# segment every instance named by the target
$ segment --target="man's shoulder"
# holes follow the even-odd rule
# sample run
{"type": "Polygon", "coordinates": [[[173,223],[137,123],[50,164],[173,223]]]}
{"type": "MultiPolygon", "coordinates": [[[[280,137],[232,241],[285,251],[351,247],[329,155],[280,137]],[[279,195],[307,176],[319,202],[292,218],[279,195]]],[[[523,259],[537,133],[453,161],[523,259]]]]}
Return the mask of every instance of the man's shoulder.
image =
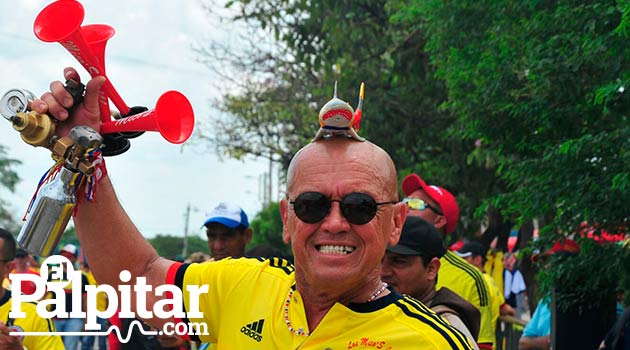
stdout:
{"type": "Polygon", "coordinates": [[[441,338],[440,342],[444,341],[446,345],[449,344],[450,348],[459,349],[468,349],[467,344],[462,334],[447,323],[427,306],[418,300],[408,295],[405,295],[394,303],[400,312],[395,318],[399,324],[404,324],[411,328],[412,330],[421,334],[425,337],[429,337],[437,341],[438,338],[441,338]]]}
{"type": "Polygon", "coordinates": [[[450,251],[441,258],[442,267],[441,265],[438,281],[438,287],[447,287],[467,300],[475,305],[482,307],[489,305],[489,289],[486,280],[478,269],[470,264],[460,257],[450,251]]]}
{"type": "Polygon", "coordinates": [[[435,313],[426,305],[420,301],[408,295],[402,295],[396,301],[391,303],[396,311],[392,315],[402,323],[406,324],[417,331],[425,331],[428,329],[436,329],[441,327],[441,322],[439,318],[435,317],[435,313]]]}
{"type": "Polygon", "coordinates": [[[290,261],[280,258],[251,258],[243,257],[241,258],[229,258],[214,262],[215,261],[196,264],[184,264],[177,268],[176,275],[182,276],[186,275],[186,279],[189,280],[194,277],[204,279],[210,276],[214,276],[221,279],[226,278],[233,280],[238,280],[244,278],[254,278],[258,275],[272,275],[282,278],[288,278],[293,275],[294,268],[290,261]]]}
{"type": "Polygon", "coordinates": [[[450,267],[450,269],[459,273],[460,278],[464,278],[472,280],[485,280],[482,274],[476,267],[472,265],[462,258],[455,254],[450,251],[448,251],[440,260],[444,267],[450,267]]]}
{"type": "Polygon", "coordinates": [[[445,306],[458,316],[466,326],[475,339],[478,337],[480,329],[481,312],[472,304],[451,290],[446,287],[441,287],[436,293],[434,297],[431,301],[431,308],[439,314],[441,314],[435,308],[439,306],[445,306]]]}
{"type": "Polygon", "coordinates": [[[282,274],[290,275],[294,270],[293,264],[289,261],[283,258],[275,257],[268,258],[258,257],[242,257],[240,258],[228,258],[215,262],[219,267],[243,269],[259,270],[271,272],[276,272],[282,274]]]}
{"type": "Polygon", "coordinates": [[[267,258],[258,257],[254,258],[245,258],[249,261],[257,265],[260,264],[261,268],[270,271],[286,275],[289,275],[295,271],[293,264],[288,260],[283,258],[275,257],[267,258]]]}
{"type": "Polygon", "coordinates": [[[473,305],[456,293],[447,287],[443,287],[438,289],[434,297],[431,302],[431,305],[456,302],[457,303],[461,303],[469,305],[474,308],[474,305],[473,305]]]}

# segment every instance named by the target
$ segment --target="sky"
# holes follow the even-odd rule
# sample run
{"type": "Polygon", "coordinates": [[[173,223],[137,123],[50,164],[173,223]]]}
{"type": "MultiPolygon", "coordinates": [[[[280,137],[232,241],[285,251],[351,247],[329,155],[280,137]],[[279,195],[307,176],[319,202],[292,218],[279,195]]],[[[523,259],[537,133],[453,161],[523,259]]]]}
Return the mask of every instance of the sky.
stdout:
{"type": "MultiPolygon", "coordinates": [[[[165,1],[143,0],[110,0],[106,1],[84,0],[85,16],[83,24],[107,24],[115,28],[116,34],[108,41],[105,56],[107,76],[128,106],[140,105],[153,108],[159,96],[169,90],[176,90],[184,94],[191,103],[198,123],[216,112],[212,110],[209,99],[221,95],[212,83],[215,78],[208,68],[197,62],[198,54],[191,48],[212,39],[229,43],[234,40],[234,33],[205,12],[200,0],[165,1]]],[[[207,213],[221,201],[231,201],[240,205],[252,219],[262,206],[259,196],[259,180],[270,165],[264,161],[252,159],[241,161],[221,159],[209,148],[188,142],[181,145],[170,144],[156,132],[148,132],[138,138],[131,140],[131,149],[122,155],[106,158],[108,171],[120,201],[135,224],[147,238],[159,233],[183,236],[186,225],[185,214],[190,204],[189,235],[202,234],[201,226],[207,213]]],[[[40,42],[33,33],[33,22],[37,15],[51,0],[0,1],[0,95],[14,88],[28,89],[38,96],[47,91],[50,81],[63,79],[63,67],[72,66],[76,68],[85,82],[90,76],[60,44],[40,42]]],[[[8,122],[0,118],[0,143],[8,148],[9,157],[22,160],[22,164],[14,168],[22,179],[14,194],[0,188],[0,194],[17,218],[21,219],[41,176],[52,164],[49,150],[40,147],[35,148],[23,142],[8,122]]],[[[197,127],[191,138],[195,139],[197,127]]]]}

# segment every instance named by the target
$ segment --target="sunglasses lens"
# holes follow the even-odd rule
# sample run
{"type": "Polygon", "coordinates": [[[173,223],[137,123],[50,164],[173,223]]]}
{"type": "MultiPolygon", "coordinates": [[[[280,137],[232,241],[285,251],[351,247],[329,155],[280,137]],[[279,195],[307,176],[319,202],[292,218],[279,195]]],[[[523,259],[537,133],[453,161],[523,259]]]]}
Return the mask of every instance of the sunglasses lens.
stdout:
{"type": "Polygon", "coordinates": [[[314,192],[306,192],[299,195],[294,202],[294,211],[299,219],[307,223],[316,223],[322,220],[329,212],[331,203],[329,199],[325,197],[322,193],[314,192]]]}
{"type": "Polygon", "coordinates": [[[409,208],[413,210],[424,210],[427,208],[426,204],[422,199],[418,198],[405,198],[402,202],[406,203],[409,208]]]}
{"type": "Polygon", "coordinates": [[[367,223],[373,219],[377,210],[377,206],[375,200],[369,195],[362,193],[352,193],[343,198],[340,206],[343,215],[351,224],[362,225],[367,223]]]}

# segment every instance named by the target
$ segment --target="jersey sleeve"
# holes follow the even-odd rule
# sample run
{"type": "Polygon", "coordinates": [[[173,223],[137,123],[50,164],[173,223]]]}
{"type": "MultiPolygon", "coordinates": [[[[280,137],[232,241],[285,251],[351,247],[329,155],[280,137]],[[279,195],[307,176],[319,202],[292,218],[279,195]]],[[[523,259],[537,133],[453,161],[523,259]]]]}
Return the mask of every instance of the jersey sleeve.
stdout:
{"type": "Polygon", "coordinates": [[[176,322],[181,322],[191,325],[200,325],[201,329],[207,328],[208,334],[189,334],[191,340],[205,342],[216,342],[220,324],[220,317],[226,298],[247,273],[249,265],[240,259],[225,259],[218,262],[209,262],[198,264],[186,264],[176,263],[171,266],[167,274],[167,283],[175,285],[182,291],[184,310],[186,317],[182,319],[176,319],[176,322]]]}

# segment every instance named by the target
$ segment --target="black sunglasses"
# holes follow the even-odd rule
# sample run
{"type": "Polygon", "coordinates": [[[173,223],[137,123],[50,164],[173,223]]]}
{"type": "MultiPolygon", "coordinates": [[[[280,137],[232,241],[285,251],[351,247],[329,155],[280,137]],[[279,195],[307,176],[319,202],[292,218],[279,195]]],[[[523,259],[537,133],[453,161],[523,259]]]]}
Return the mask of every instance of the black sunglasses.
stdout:
{"type": "Polygon", "coordinates": [[[289,200],[289,203],[293,205],[297,217],[304,222],[309,223],[316,223],[324,219],[329,213],[333,202],[340,202],[340,210],[345,219],[352,224],[361,225],[368,223],[373,219],[377,211],[379,205],[396,204],[396,201],[376,202],[374,198],[367,194],[354,192],[347,195],[340,200],[333,200],[318,192],[304,192],[297,197],[294,201],[289,200]]]}

